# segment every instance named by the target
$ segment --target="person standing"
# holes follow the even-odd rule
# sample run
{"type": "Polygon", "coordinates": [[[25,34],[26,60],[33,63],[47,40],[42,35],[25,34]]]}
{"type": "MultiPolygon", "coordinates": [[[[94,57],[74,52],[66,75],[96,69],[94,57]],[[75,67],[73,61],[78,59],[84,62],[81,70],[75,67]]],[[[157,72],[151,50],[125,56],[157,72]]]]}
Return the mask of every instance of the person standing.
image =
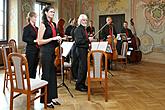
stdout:
{"type": "MultiPolygon", "coordinates": [[[[106,18],[106,24],[107,24],[103,29],[101,33],[100,40],[103,41],[108,41],[108,45],[106,51],[111,58],[108,59],[108,64],[107,62],[108,68],[108,70],[112,70],[112,59],[114,62],[117,58],[117,52],[116,48],[117,40],[116,41],[115,36],[117,36],[117,35],[113,22],[112,18],[109,16],[106,18]]],[[[105,67],[105,66],[106,65],[103,65],[103,71],[105,67]]],[[[103,60],[104,61],[104,57],[103,60]]],[[[102,63],[104,64],[106,63],[102,63]]]]}
{"type": "MultiPolygon", "coordinates": [[[[54,64],[55,54],[55,48],[59,45],[58,40],[59,42],[61,41],[61,37],[59,36],[55,36],[57,35],[56,30],[56,24],[52,21],[54,16],[55,12],[54,8],[52,6],[48,6],[44,8],[42,14],[43,14],[42,19],[42,21],[39,28],[38,35],[38,43],[40,46],[41,57],[42,71],[43,72],[42,77],[41,79],[44,80],[48,81],[48,91],[47,106],[50,108],[54,108],[54,105],[60,105],[60,104],[57,100],[58,96],[57,87],[57,80],[55,68],[54,64]]],[[[42,96],[40,102],[43,103],[44,99],[42,96]]],[[[44,92],[42,89],[41,92],[44,92]]]]}
{"type": "Polygon", "coordinates": [[[26,48],[26,52],[25,52],[28,63],[28,67],[30,75],[30,78],[36,78],[37,66],[38,66],[39,58],[39,47],[37,43],[36,42],[38,30],[38,27],[35,26],[37,16],[35,12],[29,12],[27,15],[27,17],[28,25],[25,26],[23,30],[23,35],[22,40],[27,43],[26,48]]]}
{"type": "MultiPolygon", "coordinates": [[[[71,58],[71,67],[72,77],[75,82],[77,79],[77,64],[78,66],[77,61],[77,57],[75,51],[75,47],[76,49],[75,43],[74,43],[71,49],[69,54],[69,58],[71,58]]],[[[68,39],[68,41],[72,41],[73,43],[74,39],[74,31],[76,28],[76,23],[77,25],[76,20],[75,18],[70,18],[69,23],[70,24],[66,27],[65,32],[66,35],[68,39]]]]}
{"type": "Polygon", "coordinates": [[[64,30],[65,20],[61,18],[60,18],[57,24],[57,29],[60,37],[61,36],[63,39],[65,36],[64,30]]]}
{"type": "Polygon", "coordinates": [[[69,38],[69,41],[74,41],[74,35],[73,37],[74,30],[76,27],[76,19],[75,18],[71,18],[69,21],[69,25],[66,27],[65,31],[65,35],[67,35],[67,37],[71,36],[71,38],[69,38]]]}
{"type": "Polygon", "coordinates": [[[113,24],[113,21],[111,17],[109,15],[106,19],[106,24],[107,24],[103,29],[101,32],[100,40],[105,41],[109,40],[108,39],[108,37],[112,37],[113,35],[116,36],[117,36],[117,34],[115,28],[113,24]]]}
{"type": "Polygon", "coordinates": [[[89,22],[89,25],[86,30],[87,30],[88,36],[89,37],[93,37],[95,33],[95,29],[93,25],[93,21],[91,19],[89,22]]]}
{"type": "MultiPolygon", "coordinates": [[[[85,84],[86,79],[87,75],[87,56],[88,52],[89,44],[90,41],[89,42],[88,35],[86,30],[87,22],[88,18],[87,17],[85,14],[81,14],[78,19],[78,27],[75,29],[74,34],[76,49],[77,58],[78,66],[78,74],[77,78],[76,85],[75,89],[82,92],[86,92],[87,90],[87,86],[85,84]]],[[[91,40],[93,39],[89,39],[91,40]]]]}

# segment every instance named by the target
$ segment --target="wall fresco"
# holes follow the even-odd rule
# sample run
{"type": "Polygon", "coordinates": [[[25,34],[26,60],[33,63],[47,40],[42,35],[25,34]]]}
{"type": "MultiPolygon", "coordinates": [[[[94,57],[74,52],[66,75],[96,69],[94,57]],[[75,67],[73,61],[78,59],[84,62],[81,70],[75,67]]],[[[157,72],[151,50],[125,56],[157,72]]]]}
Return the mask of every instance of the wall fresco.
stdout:
{"type": "Polygon", "coordinates": [[[164,41],[165,37],[165,0],[132,0],[133,4],[133,17],[136,18],[136,24],[137,34],[141,40],[141,50],[143,53],[143,59],[144,61],[155,62],[160,63],[165,62],[165,45],[164,41]],[[159,54],[159,57],[153,56],[157,54],[159,54]],[[161,62],[160,60],[161,58],[161,62]]]}
{"type": "Polygon", "coordinates": [[[144,12],[145,17],[146,21],[150,24],[150,29],[155,32],[157,33],[161,33],[164,32],[165,28],[164,24],[165,26],[165,0],[155,0],[149,1],[143,0],[144,12]]]}

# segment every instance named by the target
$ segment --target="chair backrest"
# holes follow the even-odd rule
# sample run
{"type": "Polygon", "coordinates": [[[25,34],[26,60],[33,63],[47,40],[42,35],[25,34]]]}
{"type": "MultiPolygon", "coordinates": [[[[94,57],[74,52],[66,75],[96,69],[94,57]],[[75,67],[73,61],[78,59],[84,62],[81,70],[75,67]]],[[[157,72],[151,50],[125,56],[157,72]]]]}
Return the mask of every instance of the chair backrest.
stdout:
{"type": "Polygon", "coordinates": [[[12,48],[11,47],[2,45],[1,48],[2,46],[1,51],[2,49],[2,56],[4,67],[5,70],[9,69],[8,68],[8,61],[7,57],[9,53],[10,53],[12,48]]]}
{"type": "Polygon", "coordinates": [[[88,78],[90,75],[90,78],[94,78],[99,79],[106,78],[107,76],[107,55],[104,51],[98,50],[92,50],[94,51],[90,51],[88,54],[88,78]],[[103,72],[102,68],[103,64],[103,60],[105,60],[104,63],[105,67],[105,71],[103,72]],[[91,62],[91,57],[93,61],[92,62],[92,66],[91,65],[90,60],[91,62]],[[92,68],[92,72],[91,73],[91,68],[92,68]]]}
{"type": "Polygon", "coordinates": [[[25,56],[19,53],[10,53],[8,56],[9,72],[11,85],[11,89],[19,90],[23,90],[28,91],[26,90],[31,90],[30,85],[30,80],[29,76],[28,65],[27,60],[25,56]],[[11,64],[12,63],[14,67],[14,73],[12,73],[11,64]],[[22,68],[26,67],[25,68],[25,69],[22,68]]]}
{"type": "Polygon", "coordinates": [[[17,48],[16,41],[14,39],[10,39],[8,42],[8,45],[12,48],[12,52],[17,52],[17,48]]]}
{"type": "Polygon", "coordinates": [[[128,43],[127,42],[123,42],[122,45],[121,51],[121,55],[124,57],[126,57],[128,49],[128,43]]]}

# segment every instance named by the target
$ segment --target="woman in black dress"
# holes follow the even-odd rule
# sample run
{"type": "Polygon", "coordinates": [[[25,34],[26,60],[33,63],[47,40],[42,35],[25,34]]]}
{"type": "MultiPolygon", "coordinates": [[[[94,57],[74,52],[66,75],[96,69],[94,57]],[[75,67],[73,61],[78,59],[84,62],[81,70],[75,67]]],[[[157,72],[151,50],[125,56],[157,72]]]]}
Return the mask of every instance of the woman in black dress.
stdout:
{"type": "MultiPolygon", "coordinates": [[[[57,35],[56,30],[56,25],[52,20],[54,16],[55,12],[54,8],[50,6],[48,6],[43,9],[42,23],[40,25],[38,33],[38,43],[40,46],[41,58],[42,70],[43,74],[42,75],[42,79],[48,81],[48,91],[47,106],[51,108],[54,108],[54,105],[60,105],[60,104],[57,100],[58,96],[57,89],[57,80],[54,63],[55,55],[55,48],[59,45],[58,42],[59,41],[61,41],[61,37],[59,36],[55,36],[57,35]]],[[[44,97],[41,98],[41,103],[43,103],[43,101],[44,97]]],[[[43,91],[41,90],[41,92],[45,92],[43,91]]]]}
{"type": "Polygon", "coordinates": [[[27,43],[26,48],[26,55],[28,63],[29,70],[30,76],[30,78],[35,78],[36,76],[36,72],[39,59],[38,54],[39,56],[39,48],[36,42],[37,35],[38,31],[38,27],[35,26],[37,16],[35,12],[29,12],[27,16],[28,25],[25,26],[23,30],[23,41],[27,43]]]}

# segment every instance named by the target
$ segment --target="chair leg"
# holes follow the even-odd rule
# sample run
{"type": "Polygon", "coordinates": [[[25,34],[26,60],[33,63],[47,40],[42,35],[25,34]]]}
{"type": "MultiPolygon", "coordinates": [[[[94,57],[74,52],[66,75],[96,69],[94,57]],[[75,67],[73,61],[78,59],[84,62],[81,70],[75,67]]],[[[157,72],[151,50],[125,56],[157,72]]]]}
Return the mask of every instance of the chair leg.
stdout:
{"type": "Polygon", "coordinates": [[[4,83],[3,92],[5,95],[5,89],[7,85],[6,86],[7,80],[6,82],[7,76],[7,74],[5,72],[4,79],[4,83]]]}
{"type": "Polygon", "coordinates": [[[109,101],[108,100],[108,83],[106,78],[105,80],[105,102],[109,101]]]}
{"type": "Polygon", "coordinates": [[[30,96],[32,95],[28,94],[27,95],[27,110],[30,110],[30,108],[31,102],[30,104],[31,97],[30,96]]]}
{"type": "Polygon", "coordinates": [[[8,84],[9,76],[7,73],[6,78],[6,88],[8,88],[8,84]]]}
{"type": "Polygon", "coordinates": [[[90,80],[88,78],[88,101],[90,101],[90,80]]]}
{"type": "Polygon", "coordinates": [[[117,69],[117,60],[114,60],[115,70],[117,69]]]}
{"type": "Polygon", "coordinates": [[[10,110],[13,110],[13,92],[11,90],[10,95],[10,110]]]}
{"type": "Polygon", "coordinates": [[[45,86],[45,90],[44,93],[45,91],[44,95],[45,93],[44,98],[44,108],[47,109],[47,86],[45,86]]]}

